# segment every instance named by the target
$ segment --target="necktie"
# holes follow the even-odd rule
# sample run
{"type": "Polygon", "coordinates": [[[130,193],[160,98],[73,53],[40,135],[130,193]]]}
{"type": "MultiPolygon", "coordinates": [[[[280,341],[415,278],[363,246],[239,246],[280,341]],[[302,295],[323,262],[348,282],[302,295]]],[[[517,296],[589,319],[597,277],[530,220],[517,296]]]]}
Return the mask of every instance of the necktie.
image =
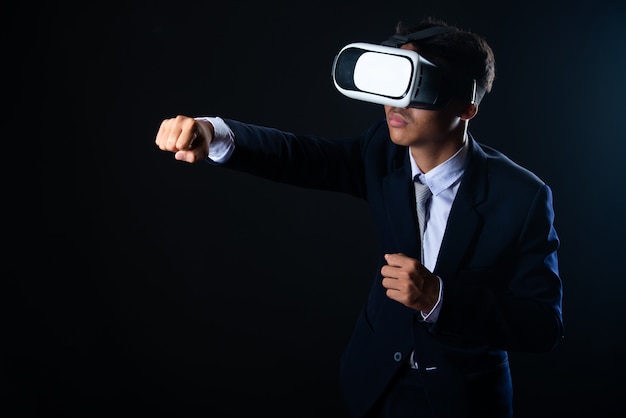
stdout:
{"type": "Polygon", "coordinates": [[[426,205],[427,201],[431,196],[432,194],[428,186],[422,183],[416,178],[414,181],[415,188],[416,202],[418,220],[420,237],[421,259],[423,263],[423,256],[424,252],[423,247],[423,241],[425,228],[426,212],[426,205]]]}

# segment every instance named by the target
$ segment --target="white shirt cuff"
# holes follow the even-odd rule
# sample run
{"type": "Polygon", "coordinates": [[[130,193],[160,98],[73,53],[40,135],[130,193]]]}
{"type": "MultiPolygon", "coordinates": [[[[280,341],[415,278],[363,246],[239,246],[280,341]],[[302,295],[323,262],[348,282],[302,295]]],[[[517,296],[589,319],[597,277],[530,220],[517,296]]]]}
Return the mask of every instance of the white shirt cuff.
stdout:
{"type": "Polygon", "coordinates": [[[422,311],[420,312],[424,321],[430,323],[435,323],[438,318],[440,312],[443,293],[443,284],[442,280],[438,276],[439,282],[439,294],[438,299],[435,305],[431,311],[426,314],[422,311]]]}
{"type": "Polygon", "coordinates": [[[234,135],[232,131],[223,119],[219,117],[197,117],[196,120],[206,121],[211,123],[214,128],[214,134],[212,142],[210,143],[208,157],[211,161],[218,163],[223,163],[228,161],[234,151],[235,146],[234,141],[234,135]]]}

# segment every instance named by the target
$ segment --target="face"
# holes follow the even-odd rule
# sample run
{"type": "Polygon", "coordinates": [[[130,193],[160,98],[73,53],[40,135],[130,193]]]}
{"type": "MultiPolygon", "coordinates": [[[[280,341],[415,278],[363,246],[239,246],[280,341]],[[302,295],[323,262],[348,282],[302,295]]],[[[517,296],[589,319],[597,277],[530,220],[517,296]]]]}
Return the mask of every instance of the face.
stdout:
{"type": "MultiPolygon", "coordinates": [[[[466,104],[453,99],[447,106],[439,110],[429,110],[414,108],[399,108],[385,105],[385,113],[391,138],[394,143],[404,146],[418,146],[428,143],[435,145],[439,143],[444,144],[450,141],[455,141],[464,136],[468,118],[466,104]]],[[[404,44],[401,49],[417,50],[412,44],[404,44]]]]}

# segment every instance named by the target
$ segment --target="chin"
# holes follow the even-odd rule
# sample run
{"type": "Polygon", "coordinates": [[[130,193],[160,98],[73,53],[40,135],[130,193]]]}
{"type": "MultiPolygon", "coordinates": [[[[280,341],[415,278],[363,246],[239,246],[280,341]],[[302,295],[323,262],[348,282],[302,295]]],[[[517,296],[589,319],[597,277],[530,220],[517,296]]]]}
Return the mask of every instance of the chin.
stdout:
{"type": "Polygon", "coordinates": [[[391,138],[391,140],[394,144],[404,146],[406,145],[405,141],[403,141],[399,138],[397,138],[392,135],[391,138]]]}
{"type": "Polygon", "coordinates": [[[391,140],[394,144],[402,146],[407,146],[410,144],[411,140],[405,135],[396,132],[395,133],[393,128],[390,128],[389,131],[391,140]]]}

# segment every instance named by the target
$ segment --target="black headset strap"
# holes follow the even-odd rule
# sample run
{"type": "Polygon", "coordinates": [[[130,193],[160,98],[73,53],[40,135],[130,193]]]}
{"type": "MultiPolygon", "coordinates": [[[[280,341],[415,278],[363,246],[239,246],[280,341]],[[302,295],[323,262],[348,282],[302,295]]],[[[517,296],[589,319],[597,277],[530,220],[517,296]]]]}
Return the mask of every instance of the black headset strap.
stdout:
{"type": "Polygon", "coordinates": [[[452,28],[446,27],[436,26],[405,35],[394,35],[390,38],[382,43],[383,46],[387,46],[398,47],[411,41],[416,41],[438,35],[446,33],[457,32],[457,30],[452,28]]]}

